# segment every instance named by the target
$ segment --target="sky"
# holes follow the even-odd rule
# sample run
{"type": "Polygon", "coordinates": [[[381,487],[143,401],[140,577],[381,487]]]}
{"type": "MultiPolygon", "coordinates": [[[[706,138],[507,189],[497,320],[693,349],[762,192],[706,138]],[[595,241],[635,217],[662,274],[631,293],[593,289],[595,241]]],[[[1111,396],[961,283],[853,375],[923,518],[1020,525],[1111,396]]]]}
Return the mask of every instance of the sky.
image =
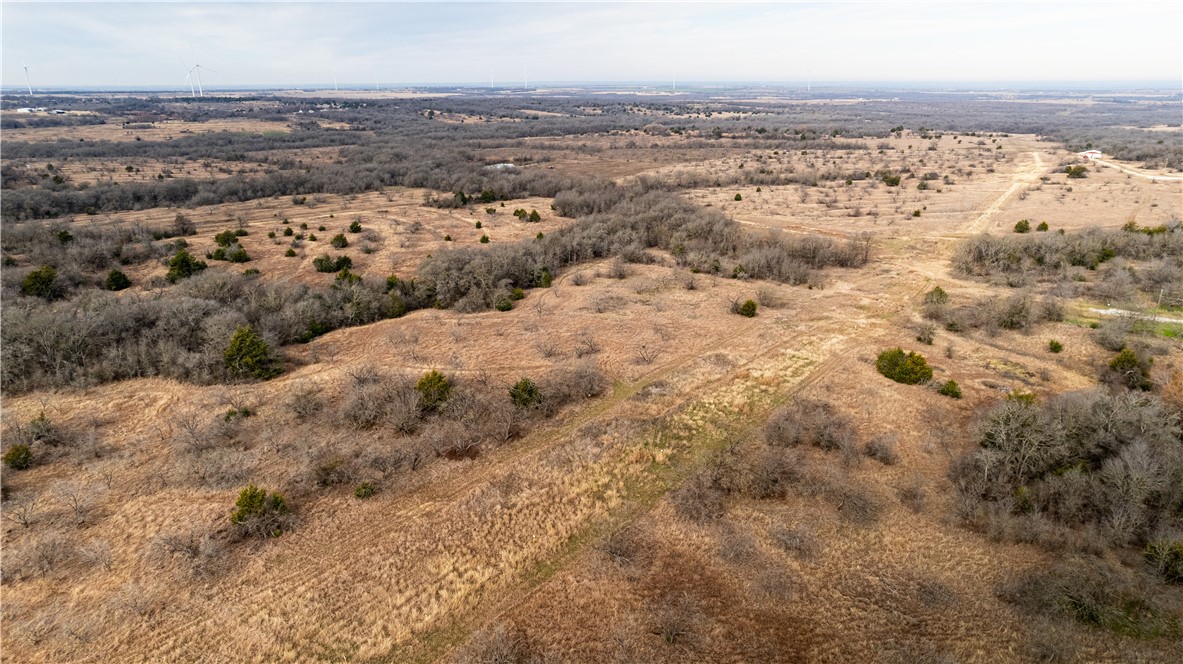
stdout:
{"type": "Polygon", "coordinates": [[[221,2],[61,3],[6,1],[0,7],[4,87],[24,86],[26,64],[33,86],[184,86],[188,68],[200,62],[206,86],[333,84],[334,76],[340,85],[522,84],[524,68],[531,82],[748,82],[840,84],[844,82],[1034,82],[1157,81],[1183,88],[1183,2],[891,2],[751,3],[613,2],[251,3],[221,2]]]}

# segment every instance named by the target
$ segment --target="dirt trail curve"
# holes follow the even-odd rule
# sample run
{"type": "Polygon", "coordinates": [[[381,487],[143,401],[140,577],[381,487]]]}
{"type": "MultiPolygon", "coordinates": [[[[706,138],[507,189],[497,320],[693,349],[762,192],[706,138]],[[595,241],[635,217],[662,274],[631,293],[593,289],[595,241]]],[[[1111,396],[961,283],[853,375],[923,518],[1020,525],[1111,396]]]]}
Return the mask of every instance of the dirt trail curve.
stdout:
{"type": "Polygon", "coordinates": [[[1104,166],[1111,167],[1123,172],[1155,182],[1183,182],[1183,175],[1155,175],[1143,172],[1137,169],[1106,160],[1102,159],[1094,159],[1093,161],[1104,166]]]}
{"type": "Polygon", "coordinates": [[[1031,152],[1032,162],[1014,173],[1012,185],[985,209],[977,218],[963,228],[963,233],[970,234],[980,233],[989,230],[991,222],[1009,200],[1023,189],[1038,180],[1039,177],[1045,173],[1043,155],[1037,151],[1031,152]]]}

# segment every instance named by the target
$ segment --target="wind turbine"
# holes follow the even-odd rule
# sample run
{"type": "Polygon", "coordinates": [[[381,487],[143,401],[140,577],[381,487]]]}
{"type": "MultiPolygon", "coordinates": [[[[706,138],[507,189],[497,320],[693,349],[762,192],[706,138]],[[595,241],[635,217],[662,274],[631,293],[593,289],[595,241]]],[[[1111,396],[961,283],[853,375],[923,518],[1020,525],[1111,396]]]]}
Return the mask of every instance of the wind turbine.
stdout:
{"type": "Polygon", "coordinates": [[[523,69],[523,90],[528,90],[528,81],[527,68],[524,64],[523,69]]]}
{"type": "Polygon", "coordinates": [[[25,72],[26,76],[27,87],[29,96],[33,95],[31,88],[31,82],[29,76],[29,71],[30,67],[29,67],[22,62],[22,66],[25,72]]]}
{"type": "Polygon", "coordinates": [[[189,69],[189,76],[187,76],[187,80],[189,80],[191,87],[191,93],[193,86],[193,79],[196,78],[197,92],[197,96],[204,97],[200,75],[201,70],[215,71],[196,63],[192,68],[189,69]]]}

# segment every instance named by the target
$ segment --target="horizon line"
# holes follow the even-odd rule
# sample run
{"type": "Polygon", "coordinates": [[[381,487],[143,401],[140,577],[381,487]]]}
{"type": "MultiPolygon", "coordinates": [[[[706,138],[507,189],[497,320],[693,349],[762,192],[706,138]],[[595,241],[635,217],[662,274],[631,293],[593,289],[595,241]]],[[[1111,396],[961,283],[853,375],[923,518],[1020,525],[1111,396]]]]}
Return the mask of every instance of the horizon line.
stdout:
{"type": "MultiPolygon", "coordinates": [[[[862,80],[858,79],[806,80],[769,80],[765,79],[735,80],[686,79],[678,81],[678,88],[756,86],[787,89],[850,88],[866,89],[904,87],[914,88],[969,89],[980,86],[993,86],[1003,88],[1029,88],[1041,86],[1061,89],[1074,86],[1102,87],[1106,86],[1151,88],[1165,90],[1183,90],[1183,83],[1158,79],[1057,79],[1053,80],[1041,79],[1015,80],[1007,79],[958,80],[925,79],[909,80],[862,80]]],[[[204,85],[205,89],[213,90],[334,88],[372,90],[374,86],[392,88],[434,88],[529,89],[560,86],[610,87],[614,86],[674,88],[671,81],[650,79],[628,80],[555,80],[539,80],[525,87],[519,82],[455,81],[410,82],[406,81],[335,83],[331,81],[287,82],[260,82],[204,85]]],[[[63,83],[38,86],[35,90],[132,89],[170,91],[183,90],[187,86],[177,83],[63,83]]],[[[0,91],[27,90],[27,85],[19,83],[0,83],[0,91]]]]}

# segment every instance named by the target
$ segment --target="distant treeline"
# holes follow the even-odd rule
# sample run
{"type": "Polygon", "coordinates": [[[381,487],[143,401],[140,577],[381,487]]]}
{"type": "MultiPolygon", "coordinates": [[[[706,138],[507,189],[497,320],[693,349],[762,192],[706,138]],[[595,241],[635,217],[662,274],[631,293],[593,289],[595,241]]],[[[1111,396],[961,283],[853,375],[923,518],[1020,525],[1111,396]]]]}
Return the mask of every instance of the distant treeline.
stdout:
{"type": "MultiPolygon", "coordinates": [[[[1056,104],[986,102],[913,104],[879,102],[834,106],[696,100],[682,104],[606,103],[595,98],[510,100],[472,97],[352,103],[272,99],[276,109],[265,113],[226,101],[216,104],[142,100],[121,106],[119,112],[160,118],[209,119],[216,117],[289,118],[298,110],[311,112],[288,133],[228,132],[179,136],[169,141],[111,141],[4,142],[6,196],[0,204],[0,216],[8,221],[170,206],[195,206],[273,196],[319,193],[353,194],[392,185],[421,186],[448,192],[474,193],[493,188],[503,199],[524,195],[551,195],[564,187],[556,179],[536,174],[483,172],[482,152],[501,148],[572,149],[572,141],[523,143],[523,139],[631,133],[630,145],[648,148],[647,137],[677,132],[688,139],[672,143],[676,150],[720,147],[778,150],[865,150],[866,143],[853,139],[883,137],[904,128],[931,137],[942,133],[1029,132],[1066,142],[1073,149],[1097,146],[1116,157],[1183,169],[1183,137],[1176,132],[1152,132],[1129,127],[1176,123],[1174,108],[1152,105],[1102,104],[1076,109],[1069,115],[1055,114],[1056,104]],[[11,162],[146,158],[270,162],[271,153],[322,147],[341,147],[340,163],[303,168],[284,162],[285,170],[256,178],[235,177],[221,182],[171,180],[149,183],[95,185],[45,182],[40,187],[15,189],[11,162]],[[478,119],[462,123],[443,123],[429,118],[435,112],[463,114],[478,119]],[[313,119],[346,123],[352,130],[320,129],[313,119]],[[533,115],[524,105],[560,115],[533,115]],[[513,119],[509,122],[485,122],[481,119],[513,119]],[[644,114],[637,109],[677,114],[644,114]]],[[[742,174],[742,181],[751,184],[810,184],[842,173],[823,173],[819,178],[755,172],[742,174]]],[[[681,184],[694,187],[709,184],[700,177],[681,184]]]]}

